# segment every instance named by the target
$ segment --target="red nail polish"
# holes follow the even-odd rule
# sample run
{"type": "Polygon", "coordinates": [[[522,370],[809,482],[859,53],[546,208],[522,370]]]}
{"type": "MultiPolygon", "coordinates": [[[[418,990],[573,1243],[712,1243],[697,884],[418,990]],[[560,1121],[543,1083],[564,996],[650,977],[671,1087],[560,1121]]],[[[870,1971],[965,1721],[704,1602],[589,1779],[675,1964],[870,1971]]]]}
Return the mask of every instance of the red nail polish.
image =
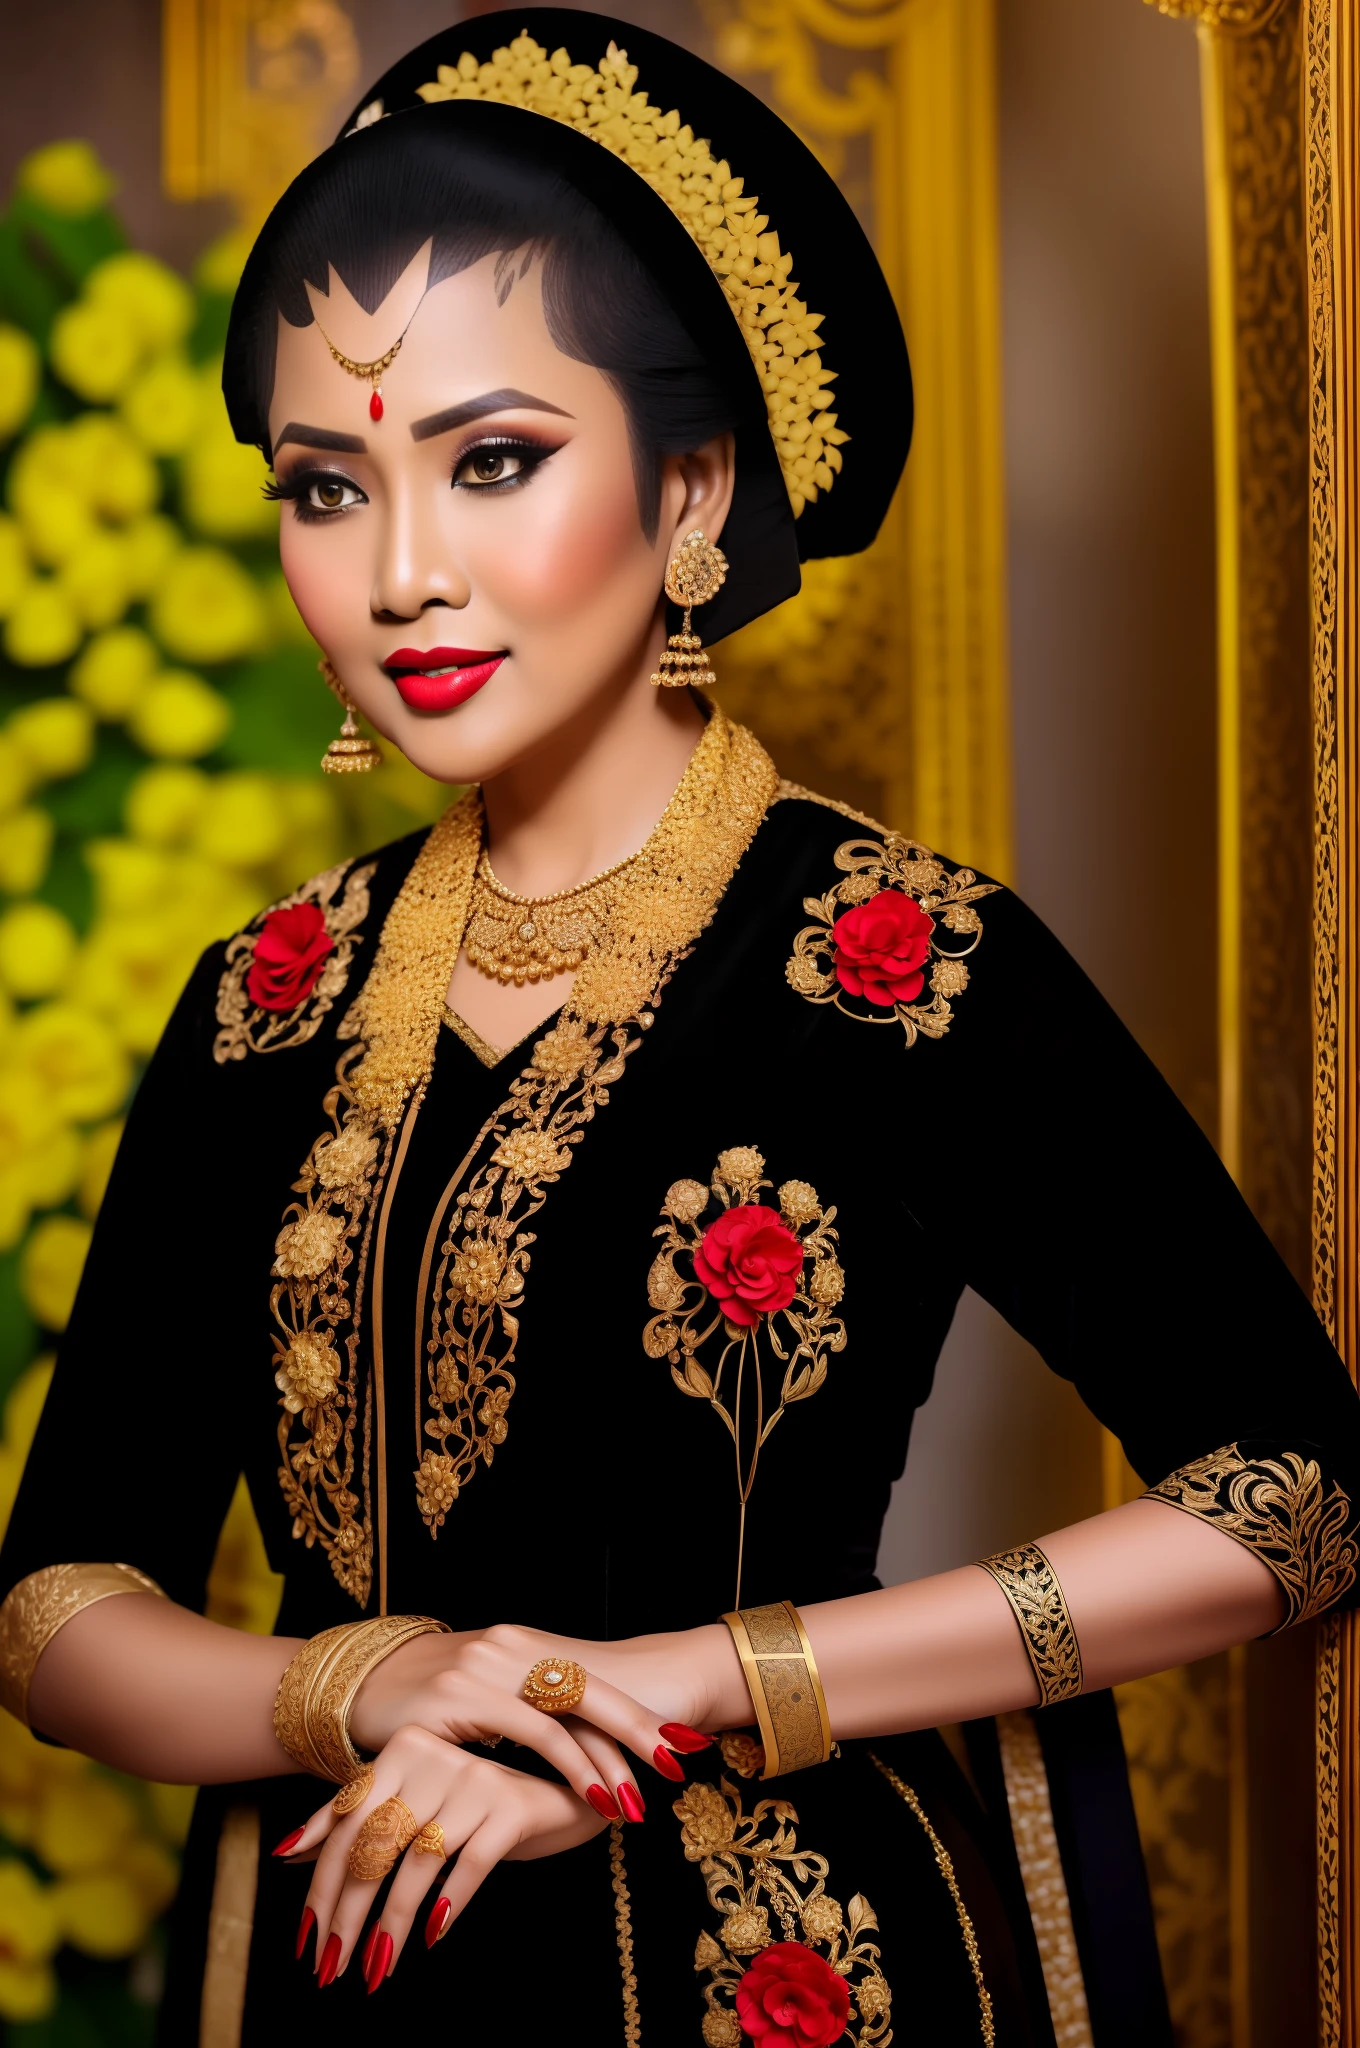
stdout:
{"type": "Polygon", "coordinates": [[[375,1921],[370,1928],[364,1942],[361,1954],[361,1969],[366,1980],[368,1973],[372,1954],[380,1929],[379,1922],[375,1921]]]}
{"type": "Polygon", "coordinates": [[[641,1822],[645,1812],[645,1802],[636,1788],[630,1783],[621,1783],[617,1789],[617,1800],[624,1817],[629,1822],[641,1822]]]}
{"type": "Polygon", "coordinates": [[[675,1782],[685,1782],[683,1769],[670,1749],[659,1745],[654,1752],[653,1760],[655,1768],[665,1777],[675,1782]]]}
{"type": "Polygon", "coordinates": [[[328,1938],[323,1951],[317,1973],[318,1987],[323,1988],[329,1985],[336,1976],[342,1952],[341,1938],[333,1932],[328,1938]]]}
{"type": "Polygon", "coordinates": [[[373,1995],[386,1978],[394,1947],[393,1938],[385,1932],[380,1935],[372,1952],[365,1975],[369,1996],[373,1995]]]}
{"type": "Polygon", "coordinates": [[[436,1902],[427,1920],[425,1932],[426,1948],[431,1948],[443,1935],[451,1917],[452,1910],[450,1901],[442,1896],[436,1902]]]}
{"type": "Polygon", "coordinates": [[[295,1959],[301,1959],[309,1937],[315,1924],[315,1915],[311,1907],[306,1907],[302,1915],[296,1940],[295,1959]]]}
{"type": "Polygon", "coordinates": [[[659,1731],[672,1748],[686,1754],[698,1752],[712,1745],[712,1738],[681,1723],[661,1723],[659,1731]]]}
{"type": "Polygon", "coordinates": [[[296,1828],[282,1839],[272,1851],[273,1856],[282,1857],[288,1854],[300,1840],[305,1832],[305,1824],[296,1828]]]}
{"type": "Polygon", "coordinates": [[[607,1819],[617,1819],[619,1810],[613,1798],[604,1786],[598,1783],[592,1785],[587,1789],[586,1798],[595,1810],[607,1819]]]}

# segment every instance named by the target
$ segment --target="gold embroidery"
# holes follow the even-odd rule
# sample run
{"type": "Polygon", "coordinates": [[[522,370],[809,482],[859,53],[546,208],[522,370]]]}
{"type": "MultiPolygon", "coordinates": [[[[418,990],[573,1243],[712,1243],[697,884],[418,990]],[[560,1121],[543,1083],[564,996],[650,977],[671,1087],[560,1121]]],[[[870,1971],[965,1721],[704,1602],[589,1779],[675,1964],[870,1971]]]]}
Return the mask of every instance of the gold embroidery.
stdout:
{"type": "Polygon", "coordinates": [[[822,795],[786,778],[781,778],[775,801],[797,800],[809,802],[831,810],[885,837],[890,830],[877,820],[840,800],[822,795]]]}
{"type": "Polygon", "coordinates": [[[1045,1706],[1081,1693],[1083,1682],[1080,1648],[1059,1580],[1041,1548],[1030,1544],[978,1561],[979,1567],[993,1577],[1010,1604],[1018,1622],[1025,1648],[1040,1688],[1040,1705],[1045,1706]]]}
{"type": "Polygon", "coordinates": [[[33,1673],[44,1650],[64,1625],[85,1608],[107,1598],[126,1593],[148,1593],[166,1598],[158,1584],[134,1567],[115,1563],[59,1564],[40,1569],[14,1584],[0,1608],[0,1707],[27,1725],[27,1696],[33,1673]]]}
{"type": "Polygon", "coordinates": [[[793,990],[815,1004],[830,1003],[861,1022],[901,1023],[909,1047],[922,1035],[937,1040],[947,1033],[953,1018],[952,1001],[967,987],[969,972],[965,962],[980,942],[982,923],[974,904],[1001,885],[978,882],[972,869],[951,870],[926,847],[890,831],[881,840],[853,839],[839,846],[833,860],[847,877],[821,896],[804,898],[804,911],[816,921],[797,933],[785,976],[793,990]],[[880,1007],[849,995],[836,976],[834,926],[837,918],[891,887],[915,902],[931,921],[928,954],[931,1001],[902,1001],[880,1007]],[[970,941],[960,950],[945,950],[937,939],[941,927],[970,941]]]}
{"type": "Polygon", "coordinates": [[[1069,1898],[1053,1820],[1048,1780],[1035,1720],[1028,1709],[996,1716],[1004,1781],[1017,1857],[1036,1939],[1057,2048],[1092,2048],[1091,2024],[1069,1898]]]}
{"type": "Polygon", "coordinates": [[[490,1069],[499,1064],[512,1048],[500,1048],[489,1043],[450,1006],[446,1004],[443,1022],[474,1054],[483,1066],[490,1069]]]}
{"type": "Polygon", "coordinates": [[[1287,1611],[1281,1629],[1315,1617],[1343,1597],[1355,1581],[1360,1551],[1350,1531],[1351,1503],[1339,1485],[1326,1494],[1318,1463],[1288,1451],[1278,1459],[1246,1459],[1235,1443],[1183,1466],[1146,1492],[1142,1498],[1163,1501],[1201,1518],[1255,1552],[1274,1574],[1286,1595],[1287,1611]]]}
{"type": "Polygon", "coordinates": [[[995,2048],[996,2034],[992,2000],[985,1983],[976,1933],[961,1892],[949,1853],[935,1831],[912,1788],[873,1752],[868,1752],[870,1761],[908,1806],[926,1834],[932,1848],[938,1868],[952,1899],[978,1995],[981,2038],[985,2048],[995,2048]]]}
{"type": "Polygon", "coordinates": [[[610,1854],[611,1886],[615,1903],[616,1940],[619,1953],[621,1974],[625,2048],[640,2048],[641,2036],[640,2015],[632,1936],[631,1901],[626,1872],[624,1845],[624,1823],[617,1819],[610,1827],[610,1854]]]}
{"type": "Polygon", "coordinates": [[[881,1970],[879,1945],[865,1938],[879,1929],[869,1901],[857,1893],[844,1909],[827,1891],[828,1858],[799,1847],[795,1831],[800,1819],[792,1803],[782,1798],[761,1798],[746,1815],[741,1789],[724,1776],[719,1787],[698,1779],[674,1802],[686,1861],[699,1863],[710,1903],[722,1918],[717,1940],[705,1930],[696,1944],[695,1969],[708,1972],[702,2038],[708,2048],[740,2048],[742,2032],[732,2001],[750,1958],[777,1940],[796,1942],[822,1954],[850,1992],[850,2024],[844,2037],[864,2048],[889,2048],[892,1992],[881,1970]]]}
{"type": "Polygon", "coordinates": [[[829,1355],[845,1348],[845,1325],[836,1311],[844,1292],[844,1273],[837,1255],[836,1208],[823,1209],[815,1189],[801,1180],[786,1180],[778,1190],[779,1212],[768,1204],[771,1223],[778,1221],[800,1241],[803,1263],[798,1287],[787,1307],[761,1316],[751,1329],[727,1319],[694,1272],[693,1260],[706,1235],[698,1220],[711,1202],[723,1211],[758,1203],[761,1190],[770,1189],[763,1156],[752,1146],[726,1148],[719,1156],[708,1184],[680,1178],[668,1189],[655,1235],[663,1240],[648,1274],[648,1300],[657,1312],[646,1325],[641,1340],[648,1357],[669,1360],[673,1382],[684,1395],[707,1401],[731,1436],[736,1457],[738,1524],[735,1606],[740,1606],[745,1524],[761,1449],[789,1406],[814,1396],[826,1382],[829,1355]],[[767,1416],[761,1337],[782,1370],[778,1396],[767,1416]],[[712,1372],[699,1360],[702,1349],[721,1332],[722,1348],[712,1372]]]}
{"type": "Polygon", "coordinates": [[[342,863],[310,879],[290,896],[259,914],[246,929],[227,942],[224,970],[219,981],[216,1015],[221,1028],[214,1039],[213,1058],[219,1064],[244,1059],[249,1051],[268,1052],[308,1043],[345,988],[356,948],[362,941],[360,927],[370,908],[369,884],[376,868],[376,861],[351,869],[342,863]],[[250,1004],[245,980],[253,963],[256,943],[267,916],[306,903],[320,907],[334,949],[326,958],[317,982],[302,1003],[288,1013],[266,1011],[250,1004]],[[343,879],[344,893],[335,900],[343,879]]]}

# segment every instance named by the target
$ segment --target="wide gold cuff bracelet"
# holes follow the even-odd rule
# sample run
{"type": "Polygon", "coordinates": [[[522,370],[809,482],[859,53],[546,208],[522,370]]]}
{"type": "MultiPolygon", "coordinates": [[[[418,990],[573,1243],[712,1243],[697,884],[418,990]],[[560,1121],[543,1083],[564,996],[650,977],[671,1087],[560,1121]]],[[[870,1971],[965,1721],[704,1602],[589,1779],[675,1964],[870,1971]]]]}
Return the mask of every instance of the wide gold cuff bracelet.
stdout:
{"type": "Polygon", "coordinates": [[[166,1598],[160,1586],[136,1568],[118,1563],[57,1564],[38,1570],[16,1584],[0,1606],[0,1705],[17,1719],[28,1725],[27,1699],[32,1675],[44,1650],[61,1628],[81,1610],[117,1594],[147,1593],[166,1598]]]}
{"type": "Polygon", "coordinates": [[[755,1709],[765,1755],[762,1780],[826,1761],[832,1749],[832,1732],[815,1658],[797,1610],[788,1601],[726,1613],[721,1617],[731,1631],[755,1709]]]}
{"type": "Polygon", "coordinates": [[[274,1707],[274,1730],[281,1747],[307,1772],[340,1785],[354,1779],[365,1766],[349,1736],[348,1721],[354,1699],[367,1673],[403,1644],[425,1634],[448,1632],[448,1625],[427,1616],[382,1616],[333,1627],[310,1639],[296,1654],[281,1676],[274,1707]]]}
{"type": "Polygon", "coordinates": [[[1012,1606],[1040,1691],[1040,1705],[1046,1706],[1081,1693],[1083,1682],[1080,1648],[1063,1592],[1053,1568],[1040,1548],[1032,1544],[996,1554],[976,1563],[994,1579],[1012,1606]]]}

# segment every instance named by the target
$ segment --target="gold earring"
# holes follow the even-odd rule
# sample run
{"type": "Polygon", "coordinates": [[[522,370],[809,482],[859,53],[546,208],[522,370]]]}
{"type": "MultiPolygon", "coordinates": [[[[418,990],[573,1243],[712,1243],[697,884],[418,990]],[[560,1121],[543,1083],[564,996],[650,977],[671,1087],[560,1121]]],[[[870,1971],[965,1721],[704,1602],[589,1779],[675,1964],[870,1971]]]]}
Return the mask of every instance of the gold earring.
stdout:
{"type": "Polygon", "coordinates": [[[355,722],[355,709],[337,673],[327,657],[323,657],[318,664],[318,670],[344,710],[345,715],[339,735],[331,741],[320,763],[322,771],[329,774],[366,773],[381,763],[382,756],[375,743],[360,733],[355,722]]]}
{"type": "Polygon", "coordinates": [[[717,680],[699,636],[691,630],[691,608],[709,601],[725,583],[728,563],[719,546],[709,541],[701,529],[694,529],[688,534],[668,566],[663,589],[672,602],[685,608],[682,632],[670,636],[658,670],[649,679],[654,686],[713,688],[717,680]]]}

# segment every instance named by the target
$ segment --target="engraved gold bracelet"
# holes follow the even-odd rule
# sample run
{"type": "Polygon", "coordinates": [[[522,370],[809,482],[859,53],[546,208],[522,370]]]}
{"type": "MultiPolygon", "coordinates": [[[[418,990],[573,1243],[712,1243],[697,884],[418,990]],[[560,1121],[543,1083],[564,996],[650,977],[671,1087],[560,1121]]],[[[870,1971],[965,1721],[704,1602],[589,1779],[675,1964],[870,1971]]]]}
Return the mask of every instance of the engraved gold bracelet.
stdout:
{"type": "Polygon", "coordinates": [[[1040,1706],[1046,1706],[1079,1694],[1084,1682],[1079,1644],[1063,1592],[1052,1566],[1040,1548],[1033,1544],[995,1554],[976,1563],[995,1580],[1012,1607],[1040,1690],[1040,1706]]]}
{"type": "Polygon", "coordinates": [[[333,1627],[310,1639],[296,1654],[281,1676],[274,1707],[274,1731],[281,1746],[306,1772],[344,1785],[359,1775],[365,1766],[349,1735],[348,1719],[359,1686],[375,1666],[405,1643],[425,1634],[448,1631],[448,1625],[427,1616],[385,1616],[333,1627]]]}
{"type": "Polygon", "coordinates": [[[86,1607],[118,1594],[147,1593],[163,1598],[167,1597],[154,1581],[134,1567],[116,1563],[57,1564],[31,1573],[12,1588],[0,1609],[0,1705],[17,1719],[28,1725],[27,1699],[33,1673],[45,1648],[64,1625],[86,1607]]]}
{"type": "Polygon", "coordinates": [[[790,1602],[783,1602],[726,1613],[721,1617],[731,1631],[754,1706],[765,1754],[762,1780],[825,1761],[831,1753],[832,1737],[825,1699],[815,1658],[798,1612],[790,1602]]]}

